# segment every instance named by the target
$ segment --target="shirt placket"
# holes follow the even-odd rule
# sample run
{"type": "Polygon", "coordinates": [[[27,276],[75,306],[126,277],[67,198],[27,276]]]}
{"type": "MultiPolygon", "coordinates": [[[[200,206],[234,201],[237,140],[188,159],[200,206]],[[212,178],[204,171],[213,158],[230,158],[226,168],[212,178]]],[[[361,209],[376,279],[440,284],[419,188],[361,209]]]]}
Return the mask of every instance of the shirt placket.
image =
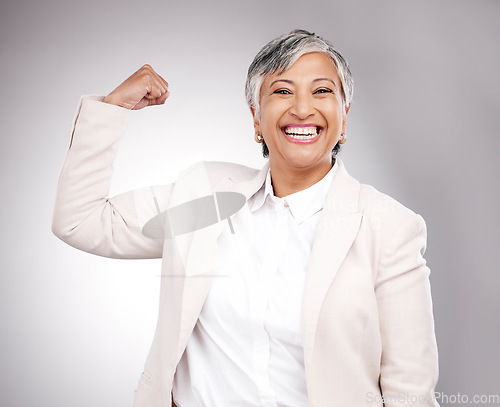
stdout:
{"type": "Polygon", "coordinates": [[[269,363],[271,348],[268,332],[265,327],[265,321],[268,316],[268,304],[271,293],[272,283],[289,236],[288,215],[288,209],[285,205],[285,201],[274,198],[272,204],[266,208],[266,215],[263,220],[267,231],[266,238],[260,243],[266,246],[262,250],[258,251],[262,257],[262,268],[255,274],[250,311],[250,315],[253,322],[253,351],[254,369],[259,395],[260,407],[277,407],[276,394],[270,385],[269,363]]]}

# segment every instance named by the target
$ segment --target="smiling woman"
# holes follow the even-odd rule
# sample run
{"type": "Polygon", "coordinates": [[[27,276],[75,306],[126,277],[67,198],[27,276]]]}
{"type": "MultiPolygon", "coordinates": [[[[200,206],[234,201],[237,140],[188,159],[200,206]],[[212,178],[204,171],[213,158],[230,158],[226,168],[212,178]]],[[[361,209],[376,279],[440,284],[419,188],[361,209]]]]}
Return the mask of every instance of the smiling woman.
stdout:
{"type": "Polygon", "coordinates": [[[341,94],[341,85],[338,73],[329,56],[323,53],[313,52],[301,56],[291,67],[281,74],[275,73],[266,76],[261,86],[260,115],[253,109],[255,132],[261,134],[269,151],[269,158],[275,195],[281,197],[307,188],[322,179],[332,168],[332,151],[344,134],[349,106],[344,106],[341,94]]]}
{"type": "Polygon", "coordinates": [[[169,95],[167,82],[146,64],[105,97],[83,98],[73,127],[72,140],[60,178],[53,223],[53,233],[76,248],[104,256],[120,258],[148,258],[163,257],[160,306],[157,329],[136,394],[135,407],[177,406],[182,407],[260,406],[303,407],[383,405],[384,400],[397,400],[399,405],[439,406],[433,398],[438,369],[428,269],[423,256],[426,244],[426,227],[422,218],[393,199],[350,177],[337,154],[340,144],[345,142],[346,123],[353,91],[351,74],[344,58],[325,39],[304,30],[295,30],[270,42],[256,56],[248,71],[246,95],[254,121],[256,142],[262,143],[268,162],[260,171],[230,163],[202,162],[183,172],[174,184],[132,191],[115,197],[108,197],[113,159],[131,111],[165,102],[169,95]],[[238,197],[238,203],[233,211],[222,197],[238,197]]]}

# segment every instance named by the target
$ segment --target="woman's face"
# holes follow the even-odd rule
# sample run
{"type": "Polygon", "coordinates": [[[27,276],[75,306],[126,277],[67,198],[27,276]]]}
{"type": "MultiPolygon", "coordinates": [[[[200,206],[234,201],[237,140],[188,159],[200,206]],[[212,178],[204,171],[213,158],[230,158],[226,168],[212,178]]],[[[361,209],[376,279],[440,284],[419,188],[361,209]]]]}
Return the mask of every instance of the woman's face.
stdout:
{"type": "Polygon", "coordinates": [[[326,54],[314,52],[303,55],[287,70],[280,75],[276,73],[265,77],[261,87],[260,106],[260,117],[254,116],[254,124],[256,132],[261,132],[268,147],[271,169],[282,171],[302,169],[326,173],[331,167],[331,151],[338,141],[341,133],[345,131],[346,118],[348,109],[343,108],[340,80],[335,67],[326,54]]]}

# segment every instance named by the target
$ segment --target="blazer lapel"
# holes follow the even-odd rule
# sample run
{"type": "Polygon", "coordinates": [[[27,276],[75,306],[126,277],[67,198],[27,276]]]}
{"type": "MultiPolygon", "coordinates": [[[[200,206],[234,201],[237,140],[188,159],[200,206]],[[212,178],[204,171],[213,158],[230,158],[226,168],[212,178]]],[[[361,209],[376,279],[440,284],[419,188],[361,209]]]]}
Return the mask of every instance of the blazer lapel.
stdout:
{"type": "Polygon", "coordinates": [[[247,201],[264,183],[269,169],[269,161],[267,161],[265,165],[255,175],[251,177],[233,176],[227,179],[221,184],[216,186],[217,191],[222,191],[226,190],[234,192],[238,192],[246,196],[247,201]]]}
{"type": "MultiPolygon", "coordinates": [[[[181,313],[177,359],[181,357],[187,342],[200,313],[211,285],[212,280],[217,277],[215,273],[217,250],[217,241],[223,231],[228,225],[227,221],[221,221],[210,226],[188,234],[176,237],[174,242],[172,242],[179,260],[176,264],[181,265],[182,270],[177,270],[172,277],[185,279],[182,288],[182,295],[177,296],[181,301],[180,308],[181,313]]],[[[244,195],[248,200],[263,184],[267,173],[268,163],[254,176],[245,178],[235,177],[225,178],[215,186],[211,186],[204,163],[180,175],[173,193],[170,207],[217,192],[238,192],[244,195]]]]}
{"type": "MultiPolygon", "coordinates": [[[[174,282],[178,291],[175,296],[176,304],[170,304],[169,306],[181,313],[179,321],[179,334],[177,344],[177,362],[181,357],[188,339],[193,329],[210,287],[211,280],[214,274],[216,250],[216,242],[224,228],[223,222],[217,222],[211,226],[177,236],[165,244],[169,251],[163,255],[168,257],[169,264],[175,264],[175,267],[167,269],[168,275],[163,275],[164,278],[173,278],[183,280],[174,282]]],[[[194,168],[190,168],[179,175],[171,195],[170,208],[185,204],[191,201],[208,196],[213,193],[208,173],[204,163],[199,163],[194,168]]]]}
{"type": "Polygon", "coordinates": [[[311,255],[304,291],[302,314],[303,340],[306,374],[306,378],[311,376],[309,374],[319,314],[326,294],[334,279],[343,261],[355,239],[361,223],[362,216],[358,208],[359,182],[348,175],[341,160],[339,160],[339,167],[330,188],[314,242],[311,255]]]}

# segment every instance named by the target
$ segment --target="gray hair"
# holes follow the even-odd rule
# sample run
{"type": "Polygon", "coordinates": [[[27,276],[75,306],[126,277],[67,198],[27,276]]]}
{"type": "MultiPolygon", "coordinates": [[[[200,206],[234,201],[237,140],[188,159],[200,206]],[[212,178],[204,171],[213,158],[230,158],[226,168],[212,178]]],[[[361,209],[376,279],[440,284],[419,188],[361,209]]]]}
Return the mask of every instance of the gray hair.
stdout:
{"type": "Polygon", "coordinates": [[[346,60],[327,40],[313,33],[303,30],[298,29],[279,37],[266,44],[255,57],[248,70],[245,89],[245,93],[248,105],[255,110],[256,117],[260,117],[260,88],[265,76],[274,73],[279,70],[279,74],[283,73],[304,54],[315,52],[321,52],[327,54],[331,59],[337,70],[342,87],[342,100],[345,106],[349,106],[353,95],[353,81],[351,73],[346,60]]]}

